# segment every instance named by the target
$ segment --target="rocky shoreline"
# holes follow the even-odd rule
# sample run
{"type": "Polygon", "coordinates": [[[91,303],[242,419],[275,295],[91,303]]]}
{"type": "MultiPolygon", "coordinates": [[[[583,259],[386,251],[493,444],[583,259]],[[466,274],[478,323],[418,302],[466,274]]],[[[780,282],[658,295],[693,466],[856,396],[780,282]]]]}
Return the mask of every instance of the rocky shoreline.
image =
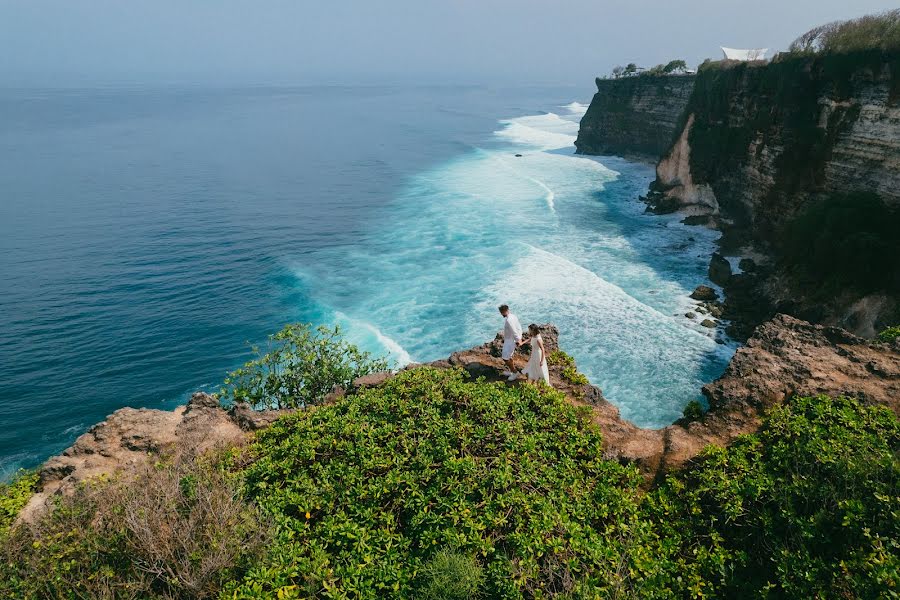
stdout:
{"type": "Polygon", "coordinates": [[[900,251],[895,229],[900,220],[900,110],[897,103],[900,56],[896,51],[873,50],[837,55],[797,56],[783,55],[770,62],[711,64],[691,80],[661,81],[602,80],[582,123],[577,149],[579,153],[623,155],[657,153],[656,178],[643,200],[652,214],[682,214],[685,223],[721,230],[718,255],[711,258],[709,278],[724,289],[723,314],[730,337],[746,341],[756,326],[782,312],[810,322],[839,326],[869,339],[885,327],[900,322],[900,268],[887,257],[900,251]],[[623,135],[621,124],[646,122],[652,118],[664,122],[668,143],[623,135]],[[659,85],[683,85],[666,103],[659,102],[659,85]],[[827,252],[847,254],[841,261],[827,252]],[[816,259],[828,268],[815,270],[816,259]]]}
{"type": "MultiPolygon", "coordinates": [[[[591,420],[601,429],[605,441],[604,458],[636,464],[649,484],[689,461],[709,444],[727,445],[739,435],[756,431],[766,410],[796,395],[848,395],[868,403],[884,405],[900,416],[900,338],[891,344],[870,342],[839,328],[814,325],[781,314],[758,328],[745,346],[739,349],[721,377],[702,388],[710,409],[696,420],[684,418],[663,429],[643,429],[623,419],[597,386],[571,382],[563,373],[563,365],[550,365],[552,387],[562,391],[573,405],[586,407],[591,420]]],[[[26,521],[41,513],[56,494],[72,494],[78,485],[92,478],[114,475],[124,477],[165,456],[198,454],[218,448],[243,444],[255,432],[290,411],[254,411],[242,404],[223,408],[214,396],[196,392],[187,405],[170,410],[122,408],[78,438],[71,448],[45,462],[39,472],[38,491],[19,516],[26,521]]],[[[505,383],[500,355],[502,340],[498,338],[428,365],[437,368],[461,368],[473,378],[505,383]]],[[[559,349],[559,333],[554,325],[540,326],[548,353],[559,349]]],[[[354,380],[353,389],[380,385],[393,375],[385,372],[354,380]]],[[[336,401],[347,392],[337,389],[326,401],[336,401]]],[[[522,380],[510,385],[529,385],[522,380]]]]}

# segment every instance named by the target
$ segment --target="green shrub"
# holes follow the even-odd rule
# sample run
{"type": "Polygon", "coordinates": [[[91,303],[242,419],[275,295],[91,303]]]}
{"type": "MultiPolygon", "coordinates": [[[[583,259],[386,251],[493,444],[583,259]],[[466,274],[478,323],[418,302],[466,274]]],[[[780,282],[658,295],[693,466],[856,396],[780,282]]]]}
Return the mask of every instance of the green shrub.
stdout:
{"type": "Polygon", "coordinates": [[[481,588],[485,579],[483,570],[476,559],[470,555],[447,549],[441,549],[424,566],[422,574],[425,583],[417,596],[423,600],[475,600],[481,596],[481,588]]]}
{"type": "Polygon", "coordinates": [[[890,342],[900,337],[900,325],[887,328],[879,333],[876,340],[883,342],[890,342]]]}
{"type": "Polygon", "coordinates": [[[771,412],[758,433],[741,438],[728,448],[708,447],[694,467],[672,476],[646,499],[645,510],[663,541],[663,548],[677,549],[672,555],[660,557],[679,596],[822,598],[893,598],[900,584],[900,540],[898,536],[900,424],[890,410],[863,406],[854,399],[799,398],[771,412]]]}
{"type": "Polygon", "coordinates": [[[321,326],[314,329],[308,324],[292,324],[270,337],[269,353],[262,355],[257,347],[253,351],[258,357],[228,375],[219,395],[227,402],[246,402],[258,409],[298,408],[319,403],[336,386],[347,387],[355,378],[387,368],[387,360],[373,358],[370,354],[343,340],[338,327],[332,329],[321,326]]]}
{"type": "Polygon", "coordinates": [[[556,350],[549,353],[547,357],[547,361],[548,365],[552,366],[575,367],[575,359],[562,350],[556,350]]]}
{"type": "Polygon", "coordinates": [[[807,32],[798,38],[790,45],[789,52],[796,54],[823,53],[847,53],[875,49],[879,49],[887,51],[900,49],[900,8],[877,14],[868,15],[855,19],[844,21],[838,21],[817,27],[807,32]]]}
{"type": "Polygon", "coordinates": [[[702,419],[705,412],[702,405],[696,400],[692,400],[686,404],[683,410],[683,417],[689,421],[696,421],[702,419]]]}
{"type": "Polygon", "coordinates": [[[248,451],[252,463],[245,474],[248,493],[278,524],[279,531],[268,557],[226,593],[231,598],[266,598],[285,595],[343,598],[417,598],[426,565],[434,566],[443,547],[477,558],[484,572],[484,595],[491,598],[548,597],[583,586],[606,596],[626,588],[635,563],[652,563],[654,557],[632,551],[649,532],[636,521],[640,478],[635,470],[603,459],[600,433],[570,405],[561,393],[541,386],[511,386],[466,381],[462,371],[422,367],[402,372],[378,388],[367,389],[334,404],[284,417],[262,433],[248,451]]]}
{"type": "Polygon", "coordinates": [[[568,366],[563,369],[561,374],[562,378],[571,383],[577,385],[585,385],[589,383],[588,378],[583,374],[577,371],[577,369],[573,366],[568,366]]]}
{"type": "Polygon", "coordinates": [[[21,510],[27,503],[34,493],[38,477],[37,472],[20,471],[11,482],[4,484],[0,483],[0,543],[8,532],[21,510]]]}

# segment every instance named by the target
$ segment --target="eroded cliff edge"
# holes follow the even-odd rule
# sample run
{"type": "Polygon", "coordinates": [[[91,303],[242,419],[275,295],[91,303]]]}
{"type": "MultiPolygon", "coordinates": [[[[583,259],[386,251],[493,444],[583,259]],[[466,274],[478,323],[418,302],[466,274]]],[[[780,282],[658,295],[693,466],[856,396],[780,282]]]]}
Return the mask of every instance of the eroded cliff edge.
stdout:
{"type": "Polygon", "coordinates": [[[721,255],[713,257],[709,276],[726,289],[725,318],[731,320],[730,334],[746,340],[755,326],[782,312],[816,323],[839,326],[866,337],[900,321],[900,205],[900,52],[874,50],[847,54],[803,56],[781,55],[772,62],[742,63],[731,61],[709,64],[695,77],[640,77],[598,81],[598,90],[584,118],[576,145],[579,152],[628,156],[658,153],[657,176],[646,199],[651,212],[684,214],[687,222],[722,229],[721,255]]]}
{"type": "Polygon", "coordinates": [[[598,89],[581,121],[578,135],[575,145],[579,153],[593,155],[617,155],[655,162],[669,147],[691,95],[695,79],[694,75],[646,75],[616,79],[596,79],[598,89]]]}
{"type": "Polygon", "coordinates": [[[900,320],[900,265],[897,260],[900,244],[900,52],[869,51],[850,54],[782,58],[770,64],[739,63],[704,69],[698,76],[673,141],[658,163],[657,176],[647,200],[656,212],[680,211],[695,223],[704,223],[723,230],[722,253],[747,260],[748,272],[733,279],[726,273],[721,282],[727,290],[726,317],[741,319],[746,327],[738,336],[780,311],[814,322],[841,326],[866,337],[900,320]]]}
{"type": "MultiPolygon", "coordinates": [[[[700,420],[683,420],[659,430],[643,429],[625,420],[595,385],[569,382],[560,365],[550,366],[551,385],[563,392],[572,404],[583,407],[604,434],[604,458],[636,464],[649,483],[687,462],[708,444],[727,445],[739,435],[757,430],[766,410],[797,395],[848,395],[869,403],[885,405],[900,416],[900,338],[889,344],[869,342],[838,328],[817,326],[781,314],[758,328],[745,347],[739,349],[722,377],[702,388],[711,408],[700,420]]],[[[188,404],[172,411],[122,408],[78,438],[71,448],[47,461],[40,470],[39,489],[19,517],[28,520],[43,512],[56,494],[71,494],[80,483],[94,477],[117,473],[125,477],[167,454],[193,455],[221,446],[241,445],[253,431],[264,428],[287,411],[254,412],[242,404],[225,410],[214,396],[197,392],[188,404]]],[[[461,368],[473,377],[506,384],[500,357],[502,341],[499,337],[480,346],[454,353],[446,359],[430,363],[435,368],[461,368]]],[[[548,353],[559,348],[559,332],[550,324],[541,327],[548,353]]],[[[353,388],[378,386],[393,374],[377,373],[355,380],[353,388]]],[[[338,401],[344,392],[338,389],[326,402],[338,401]]],[[[529,385],[522,380],[511,385],[529,385]]]]}

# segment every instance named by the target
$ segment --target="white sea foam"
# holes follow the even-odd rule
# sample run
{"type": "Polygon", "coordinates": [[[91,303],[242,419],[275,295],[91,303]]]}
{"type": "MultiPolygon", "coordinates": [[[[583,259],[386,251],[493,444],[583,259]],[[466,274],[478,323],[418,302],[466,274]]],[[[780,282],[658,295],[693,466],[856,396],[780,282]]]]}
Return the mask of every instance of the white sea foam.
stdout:
{"type": "Polygon", "coordinates": [[[684,326],[680,321],[640,302],[618,287],[564,257],[524,244],[521,256],[511,264],[502,277],[487,287],[481,309],[485,312],[500,302],[508,302],[521,318],[529,321],[563,323],[562,344],[578,356],[592,358],[579,364],[582,369],[622,411],[623,416],[651,426],[664,426],[679,416],[685,403],[698,394],[697,382],[708,354],[719,352],[721,347],[704,335],[684,326]]]}
{"type": "Polygon", "coordinates": [[[699,396],[700,386],[720,373],[734,347],[716,344],[709,331],[684,317],[691,288],[705,281],[711,233],[684,227],[672,219],[645,215],[636,199],[653,176],[651,168],[615,159],[615,171],[599,161],[570,153],[578,124],[550,113],[504,120],[489,149],[475,149],[408,179],[403,189],[354,246],[320,253],[296,274],[313,300],[310,320],[343,323],[351,340],[374,353],[390,352],[399,363],[434,360],[492,337],[501,324],[495,305],[510,302],[525,322],[552,321],[560,328],[563,346],[577,358],[580,367],[628,417],[643,426],[663,426],[679,416],[684,403],[699,396]]]}
{"type": "Polygon", "coordinates": [[[589,106],[575,101],[571,103],[562,107],[566,109],[570,115],[579,116],[583,116],[586,112],[589,106]]]}
{"type": "MultiPolygon", "coordinates": [[[[395,361],[397,367],[402,367],[413,362],[412,357],[401,345],[391,338],[387,336],[378,328],[372,324],[366,321],[350,317],[342,312],[336,310],[335,315],[336,319],[350,332],[351,338],[354,334],[358,335],[360,331],[364,331],[375,338],[378,344],[382,346],[387,352],[391,359],[395,361]]],[[[369,345],[363,339],[360,345],[364,347],[369,345]]]]}
{"type": "Polygon", "coordinates": [[[495,132],[496,136],[513,143],[545,150],[572,147],[577,136],[578,130],[578,124],[570,120],[564,119],[552,112],[540,115],[528,116],[500,121],[504,128],[495,132]]]}

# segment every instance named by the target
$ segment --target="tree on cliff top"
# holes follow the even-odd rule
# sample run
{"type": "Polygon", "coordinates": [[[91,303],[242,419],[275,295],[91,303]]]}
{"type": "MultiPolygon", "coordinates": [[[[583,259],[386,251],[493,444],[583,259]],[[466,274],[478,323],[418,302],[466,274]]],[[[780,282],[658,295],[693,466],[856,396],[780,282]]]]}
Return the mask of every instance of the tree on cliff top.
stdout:
{"type": "Polygon", "coordinates": [[[685,61],[680,59],[676,59],[671,61],[663,67],[663,72],[667,74],[680,73],[684,73],[687,69],[687,65],[685,61]]]}
{"type": "Polygon", "coordinates": [[[900,9],[894,9],[883,13],[868,15],[855,19],[844,21],[837,21],[816,27],[797,38],[789,47],[790,52],[796,54],[823,53],[843,53],[874,49],[891,50],[900,49],[900,9]]]}

